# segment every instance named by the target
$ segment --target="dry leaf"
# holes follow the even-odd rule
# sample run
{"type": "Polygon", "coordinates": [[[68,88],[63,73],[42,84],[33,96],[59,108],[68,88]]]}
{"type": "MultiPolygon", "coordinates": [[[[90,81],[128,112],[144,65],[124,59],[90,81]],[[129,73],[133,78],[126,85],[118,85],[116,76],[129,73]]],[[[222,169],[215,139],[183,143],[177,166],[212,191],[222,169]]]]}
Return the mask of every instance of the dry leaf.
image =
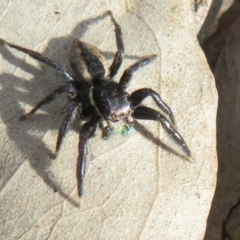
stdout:
{"type": "MultiPolygon", "coordinates": [[[[58,129],[64,116],[59,113],[66,103],[66,98],[61,98],[54,103],[45,107],[29,120],[24,122],[19,122],[18,118],[63,81],[60,76],[48,67],[31,59],[25,55],[14,50],[0,47],[0,68],[1,74],[0,81],[1,139],[1,179],[0,208],[1,221],[0,234],[3,239],[155,239],[202,239],[205,231],[207,217],[215,187],[216,175],[215,124],[217,97],[213,78],[196,38],[197,28],[189,1],[181,3],[177,1],[136,1],[111,1],[72,1],[70,5],[67,1],[8,2],[1,2],[0,37],[9,41],[39,51],[69,68],[69,53],[73,38],[80,38],[100,48],[111,61],[116,48],[113,26],[109,18],[101,16],[110,9],[122,28],[126,55],[125,60],[117,79],[125,68],[144,55],[157,54],[159,58],[136,73],[129,88],[129,92],[142,87],[150,87],[159,92],[174,112],[178,129],[191,149],[195,162],[188,162],[182,151],[167,135],[158,123],[144,121],[136,122],[135,130],[128,138],[117,134],[108,141],[102,140],[99,132],[90,141],[88,155],[88,166],[85,181],[85,196],[79,210],[75,179],[78,138],[78,123],[66,137],[61,152],[56,160],[52,160],[49,156],[54,148],[58,129]]],[[[154,106],[150,99],[145,103],[154,106]]]]}

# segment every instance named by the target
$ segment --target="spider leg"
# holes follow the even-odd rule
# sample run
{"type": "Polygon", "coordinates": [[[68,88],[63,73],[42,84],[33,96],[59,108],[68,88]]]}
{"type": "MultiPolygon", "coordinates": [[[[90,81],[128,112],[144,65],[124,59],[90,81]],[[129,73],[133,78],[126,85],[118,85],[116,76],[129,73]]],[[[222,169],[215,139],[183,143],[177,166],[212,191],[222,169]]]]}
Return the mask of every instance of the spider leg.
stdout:
{"type": "Polygon", "coordinates": [[[140,68],[146,65],[157,56],[155,55],[149,57],[145,57],[141,59],[126,69],[123,74],[121,78],[119,84],[124,88],[122,89],[126,89],[130,81],[133,74],[134,73],[140,68]]]}
{"type": "Polygon", "coordinates": [[[58,135],[56,146],[55,157],[56,157],[62,144],[63,139],[65,136],[70,127],[76,116],[77,111],[79,110],[80,106],[76,104],[73,104],[69,109],[65,119],[61,126],[59,130],[58,135]]]}
{"type": "Polygon", "coordinates": [[[69,84],[60,87],[56,89],[50,94],[39,102],[29,113],[27,113],[20,117],[20,120],[25,120],[37,111],[40,107],[49,103],[54,100],[57,96],[58,95],[62,94],[62,93],[66,92],[73,95],[76,94],[76,91],[73,85],[69,84]]]}
{"type": "Polygon", "coordinates": [[[117,47],[118,51],[116,52],[115,57],[112,64],[110,68],[110,75],[109,73],[110,78],[113,78],[116,74],[121,66],[124,55],[124,46],[122,36],[121,28],[120,26],[113,17],[112,12],[109,12],[112,21],[115,27],[115,32],[117,47]]]}
{"type": "Polygon", "coordinates": [[[159,121],[162,125],[163,127],[167,132],[174,140],[178,145],[182,147],[183,151],[189,156],[191,156],[191,153],[183,138],[181,136],[171,125],[169,121],[160,113],[157,111],[153,109],[141,106],[138,106],[134,111],[132,115],[134,119],[141,119],[159,121]]]}
{"type": "Polygon", "coordinates": [[[130,100],[134,107],[138,106],[146,97],[151,96],[154,101],[159,108],[168,115],[172,123],[175,124],[175,122],[173,114],[171,110],[168,106],[161,98],[159,94],[153,90],[149,88],[143,88],[133,92],[130,96],[130,100]]]}
{"type": "Polygon", "coordinates": [[[87,152],[87,146],[88,140],[91,136],[92,137],[96,130],[97,125],[100,119],[100,117],[99,116],[95,116],[95,117],[91,119],[91,121],[84,123],[82,127],[80,132],[79,147],[79,153],[77,161],[77,170],[78,190],[78,194],[80,198],[82,197],[83,193],[83,180],[85,173],[86,162],[87,152]]]}
{"type": "Polygon", "coordinates": [[[59,72],[64,76],[70,81],[74,81],[75,79],[66,69],[65,67],[58,63],[46,57],[39,53],[29,49],[13,44],[8,42],[3,39],[0,38],[0,44],[7,45],[7,46],[15,49],[25,53],[32,57],[33,58],[44,63],[49,66],[53,68],[59,72]]]}

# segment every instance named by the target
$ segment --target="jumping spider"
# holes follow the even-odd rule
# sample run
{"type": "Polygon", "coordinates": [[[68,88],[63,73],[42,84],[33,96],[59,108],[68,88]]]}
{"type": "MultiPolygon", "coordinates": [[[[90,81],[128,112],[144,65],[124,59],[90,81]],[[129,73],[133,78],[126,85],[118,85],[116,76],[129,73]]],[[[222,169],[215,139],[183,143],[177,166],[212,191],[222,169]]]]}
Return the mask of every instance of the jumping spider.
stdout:
{"type": "Polygon", "coordinates": [[[7,46],[18,50],[27,54],[33,58],[44,63],[53,68],[66,78],[66,83],[55,90],[41,101],[28,113],[22,116],[19,120],[24,120],[36,112],[40,107],[51,102],[59,95],[63,93],[68,93],[69,99],[71,104],[69,108],[64,121],[59,130],[56,146],[56,155],[60,149],[63,139],[77,114],[80,119],[86,122],[80,127],[79,154],[77,161],[78,194],[80,198],[83,194],[83,180],[85,172],[88,139],[93,136],[98,125],[100,127],[104,138],[108,138],[111,134],[113,130],[111,123],[123,120],[125,124],[123,133],[127,133],[133,126],[133,122],[132,118],[159,121],[163,127],[178,145],[182,147],[183,151],[189,156],[191,155],[190,151],[181,135],[177,132],[171,124],[174,124],[174,118],[170,108],[163,101],[157,92],[148,88],[143,88],[135,91],[130,95],[125,91],[128,85],[134,72],[149,63],[154,57],[144,57],[130,66],[125,70],[118,83],[112,80],[121,66],[124,55],[124,48],[121,29],[119,25],[113,17],[111,12],[108,12],[115,27],[115,31],[117,50],[113,61],[109,69],[106,60],[98,48],[82,41],[76,40],[72,47],[70,57],[70,62],[75,75],[68,72],[65,67],[35,51],[12,44],[0,38],[0,43],[7,46]],[[159,112],[153,109],[140,105],[143,100],[150,95],[156,104],[170,119],[170,121],[159,112]]]}

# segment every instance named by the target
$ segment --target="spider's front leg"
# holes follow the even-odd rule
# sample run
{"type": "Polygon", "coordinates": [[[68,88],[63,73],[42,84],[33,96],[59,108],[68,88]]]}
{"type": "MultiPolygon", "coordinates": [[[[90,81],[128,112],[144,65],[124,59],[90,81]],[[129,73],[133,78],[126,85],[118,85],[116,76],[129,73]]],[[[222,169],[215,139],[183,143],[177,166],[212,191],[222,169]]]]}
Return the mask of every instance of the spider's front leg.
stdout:
{"type": "Polygon", "coordinates": [[[80,198],[82,197],[83,193],[83,180],[85,173],[86,162],[87,152],[87,147],[88,139],[92,137],[96,130],[98,122],[99,122],[101,117],[99,116],[93,116],[93,118],[88,122],[84,123],[80,131],[79,146],[79,155],[77,161],[77,170],[78,190],[78,194],[80,198]]]}
{"type": "Polygon", "coordinates": [[[134,111],[132,115],[135,119],[139,119],[150,120],[159,121],[167,132],[174,140],[178,145],[182,147],[183,150],[190,158],[191,154],[191,153],[187,145],[181,135],[174,129],[170,123],[162,114],[155,110],[147,107],[142,106],[138,106],[134,111]]]}
{"type": "Polygon", "coordinates": [[[126,89],[131,79],[133,74],[140,68],[148,64],[152,60],[157,56],[155,55],[151,55],[153,56],[145,57],[141,58],[141,59],[133,64],[125,70],[121,78],[119,84],[123,87],[121,88],[126,89]]]}
{"type": "Polygon", "coordinates": [[[168,115],[172,123],[175,124],[175,120],[173,114],[171,110],[168,106],[161,98],[159,94],[153,90],[149,88],[142,88],[132,93],[130,97],[130,100],[134,107],[137,107],[146,97],[151,96],[154,101],[159,108],[168,115]]]}

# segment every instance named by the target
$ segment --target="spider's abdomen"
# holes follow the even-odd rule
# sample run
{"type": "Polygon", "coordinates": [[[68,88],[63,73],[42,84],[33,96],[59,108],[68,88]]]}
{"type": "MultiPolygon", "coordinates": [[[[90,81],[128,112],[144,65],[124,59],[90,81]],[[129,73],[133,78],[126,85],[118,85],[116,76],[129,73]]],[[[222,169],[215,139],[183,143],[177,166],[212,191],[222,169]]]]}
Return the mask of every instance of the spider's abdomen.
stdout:
{"type": "Polygon", "coordinates": [[[76,40],[73,45],[71,50],[70,61],[72,67],[74,71],[81,80],[88,81],[92,81],[92,79],[97,78],[101,79],[108,75],[109,75],[109,71],[107,61],[103,55],[102,54],[100,50],[93,46],[82,41],[76,40]]]}
{"type": "Polygon", "coordinates": [[[130,102],[129,101],[129,97],[128,93],[125,92],[119,84],[113,81],[109,80],[103,80],[93,87],[92,88],[90,92],[90,97],[92,105],[93,105],[102,117],[106,120],[110,121],[115,122],[119,120],[124,119],[130,115],[132,115],[131,114],[133,110],[130,102]]]}

